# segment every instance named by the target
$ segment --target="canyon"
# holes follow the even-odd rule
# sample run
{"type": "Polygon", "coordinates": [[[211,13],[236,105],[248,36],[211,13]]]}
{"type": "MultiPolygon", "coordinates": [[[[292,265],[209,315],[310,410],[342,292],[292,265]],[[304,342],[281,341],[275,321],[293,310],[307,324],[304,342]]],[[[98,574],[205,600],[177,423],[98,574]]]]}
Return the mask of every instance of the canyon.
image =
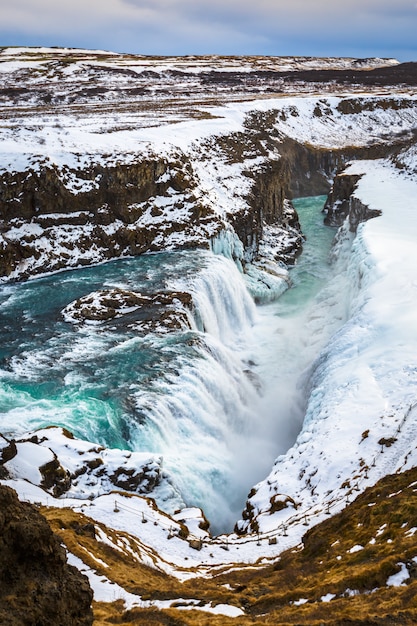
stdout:
{"type": "MultiPolygon", "coordinates": [[[[368,491],[395,472],[405,478],[399,492],[410,490],[416,453],[413,312],[415,258],[413,200],[416,191],[417,67],[387,59],[347,59],[202,57],[156,58],[67,49],[5,49],[0,52],[1,135],[0,162],[0,308],[5,320],[2,345],[0,444],[1,481],[25,499],[37,504],[66,544],[70,562],[88,574],[97,601],[112,602],[114,612],[142,611],[157,624],[184,606],[213,620],[262,620],[262,601],[228,593],[249,570],[276,572],[291,550],[310,550],[325,525],[361,505],[368,491]],[[307,244],[296,208],[299,197],[328,196],[316,217],[335,232],[330,271],[308,309],[290,324],[282,310],[270,308],[287,292],[307,244]],[[287,410],[297,414],[291,434],[280,443],[273,426],[286,401],[269,393],[285,376],[272,360],[276,334],[288,333],[288,371],[291,351],[305,354],[293,379],[297,394],[287,410]],[[232,474],[244,474],[254,458],[265,456],[257,440],[269,440],[272,468],[256,464],[246,501],[233,502],[232,474]],[[130,344],[125,366],[137,374],[137,382],[118,368],[109,386],[99,362],[130,344]],[[116,561],[117,550],[125,567],[151,568],[149,589],[124,578],[116,561]],[[222,601],[206,588],[196,600],[191,592],[192,580],[219,579],[228,591],[222,601]],[[183,471],[184,459],[196,454],[197,426],[209,442],[197,465],[183,471]],[[229,499],[231,508],[226,521],[210,529],[211,518],[229,499]],[[232,460],[235,446],[244,449],[241,466],[219,471],[232,460]],[[164,576],[167,592],[156,593],[152,576],[164,576]],[[204,491],[211,506],[201,508],[198,494],[204,491]],[[180,580],[187,594],[167,589],[180,580]],[[36,306],[28,299],[39,285],[36,306]],[[171,437],[175,452],[164,446],[171,437]]],[[[414,581],[412,515],[404,511],[401,528],[407,528],[407,554],[392,560],[377,580],[352,591],[352,604],[402,571],[410,591],[414,581]]],[[[286,609],[291,624],[318,603],[350,596],[330,583],[330,591],[282,598],[272,604],[286,609]]],[[[95,607],[97,619],[107,620],[104,603],[95,607]]]]}

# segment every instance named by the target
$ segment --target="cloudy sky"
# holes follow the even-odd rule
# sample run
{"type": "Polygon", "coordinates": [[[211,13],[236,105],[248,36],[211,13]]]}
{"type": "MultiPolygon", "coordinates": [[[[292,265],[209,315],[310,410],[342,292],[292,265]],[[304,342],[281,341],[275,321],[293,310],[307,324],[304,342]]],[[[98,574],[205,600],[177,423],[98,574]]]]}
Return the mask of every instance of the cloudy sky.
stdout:
{"type": "Polygon", "coordinates": [[[402,61],[417,60],[417,0],[277,0],[0,0],[0,45],[34,45],[79,47],[148,54],[246,54],[381,57],[395,57],[402,61]]]}

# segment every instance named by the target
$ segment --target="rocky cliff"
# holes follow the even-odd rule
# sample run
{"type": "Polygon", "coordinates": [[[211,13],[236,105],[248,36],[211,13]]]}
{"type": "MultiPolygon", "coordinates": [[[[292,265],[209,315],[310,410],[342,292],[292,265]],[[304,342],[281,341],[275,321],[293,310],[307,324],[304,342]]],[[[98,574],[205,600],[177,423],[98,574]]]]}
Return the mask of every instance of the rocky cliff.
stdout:
{"type": "Polygon", "coordinates": [[[354,194],[357,184],[361,177],[360,175],[352,174],[342,172],[335,176],[332,187],[329,194],[323,211],[325,215],[324,222],[330,226],[340,226],[348,215],[349,221],[349,227],[351,232],[356,232],[359,223],[366,221],[381,214],[380,210],[371,209],[358,198],[354,194]]]}
{"type": "Polygon", "coordinates": [[[42,163],[20,172],[5,172],[0,175],[0,276],[21,279],[41,273],[122,257],[175,248],[209,247],[210,240],[221,230],[231,224],[250,256],[256,255],[265,224],[299,227],[295,214],[289,219],[288,210],[284,217],[284,200],[288,196],[289,172],[286,159],[267,158],[259,139],[243,133],[238,136],[223,137],[224,157],[229,165],[230,152],[246,178],[239,205],[229,207],[229,197],[224,207],[207,200],[199,175],[205,154],[194,155],[194,162],[185,154],[169,159],[158,158],[144,159],[140,154],[132,155],[133,163],[99,164],[90,161],[84,168],[59,167],[50,163],[42,163]],[[248,139],[252,142],[250,159],[244,154],[248,139]],[[259,168],[259,158],[264,161],[259,168]]]}
{"type": "Polygon", "coordinates": [[[5,172],[0,177],[0,218],[2,239],[1,246],[0,275],[24,278],[36,274],[149,251],[156,251],[169,246],[169,239],[172,234],[181,237],[183,247],[208,246],[209,239],[219,228],[217,217],[210,208],[197,200],[193,193],[196,184],[193,180],[191,167],[187,160],[169,162],[161,158],[143,159],[137,155],[134,163],[105,165],[92,162],[83,168],[71,168],[39,163],[36,167],[20,172],[5,172]]]}
{"type": "Polygon", "coordinates": [[[228,59],[235,69],[224,72],[222,58],[199,59],[197,71],[193,60],[170,59],[168,68],[157,59],[67,50],[1,50],[0,61],[19,61],[20,65],[4,64],[0,78],[1,110],[4,121],[0,159],[0,280],[18,280],[49,272],[152,251],[208,246],[220,230],[234,228],[245,249],[245,259],[251,261],[257,256],[265,225],[291,232],[281,261],[297,254],[300,243],[292,231],[298,227],[296,217],[284,200],[297,196],[328,193],[333,175],[350,159],[383,157],[411,139],[416,117],[415,99],[407,94],[407,84],[413,85],[414,66],[407,69],[407,80],[400,88],[382,88],[381,73],[394,84],[401,67],[386,61],[316,60],[317,70],[301,71],[311,67],[311,59],[228,59]],[[327,93],[345,91],[346,77],[341,68],[351,68],[352,91],[357,91],[365,81],[369,91],[376,90],[376,96],[325,97],[327,93]],[[276,94],[310,93],[321,94],[302,98],[276,98],[276,94]]]}
{"type": "Polygon", "coordinates": [[[67,564],[66,553],[57,536],[53,534],[44,517],[31,505],[19,502],[15,492],[8,487],[0,486],[0,622],[9,626],[30,626],[35,625],[52,626],[89,626],[93,621],[91,605],[92,593],[87,579],[74,567],[67,564]]]}

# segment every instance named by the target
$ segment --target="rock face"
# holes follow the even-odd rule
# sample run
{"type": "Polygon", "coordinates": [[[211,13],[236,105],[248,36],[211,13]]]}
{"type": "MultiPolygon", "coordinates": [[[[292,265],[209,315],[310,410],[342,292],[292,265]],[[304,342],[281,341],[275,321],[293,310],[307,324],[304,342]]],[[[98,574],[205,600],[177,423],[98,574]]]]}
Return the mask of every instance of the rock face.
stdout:
{"type": "Polygon", "coordinates": [[[382,213],[377,210],[372,210],[353,195],[357,184],[361,176],[342,172],[335,177],[332,188],[328,196],[324,209],[325,216],[324,223],[330,226],[337,226],[341,225],[345,218],[349,215],[349,228],[351,232],[356,232],[359,223],[378,216],[382,213]]]}
{"type": "Polygon", "coordinates": [[[118,288],[109,289],[91,293],[71,303],[62,311],[65,321],[75,323],[99,323],[136,313],[140,321],[140,326],[148,331],[150,330],[163,332],[167,330],[190,328],[190,321],[186,313],[192,309],[192,298],[190,294],[185,292],[161,292],[147,295],[118,288]]]}
{"type": "MultiPolygon", "coordinates": [[[[0,215],[1,219],[12,219],[18,217],[29,219],[42,215],[46,216],[44,220],[51,224],[53,218],[47,216],[54,214],[67,214],[72,212],[93,210],[100,207],[111,207],[112,217],[117,217],[127,223],[134,221],[134,211],[129,210],[129,205],[144,202],[152,196],[163,195],[170,186],[177,191],[182,191],[192,186],[185,170],[169,170],[169,163],[165,160],[156,158],[155,160],[139,160],[133,164],[116,165],[108,167],[94,164],[87,168],[71,169],[67,167],[60,171],[55,167],[43,164],[36,169],[22,172],[4,173],[1,179],[1,192],[0,215]]],[[[98,216],[98,221],[106,223],[106,213],[103,209],[98,216]]]]}
{"type": "Polygon", "coordinates": [[[93,621],[91,605],[93,595],[87,579],[75,568],[67,564],[65,551],[45,520],[33,506],[20,502],[12,489],[1,485],[0,490],[0,623],[10,626],[38,625],[47,626],[89,626],[93,621]]]}
{"type": "Polygon", "coordinates": [[[33,274],[92,263],[122,256],[129,256],[174,247],[209,246],[208,241],[220,228],[217,217],[211,210],[196,199],[193,192],[195,185],[189,163],[183,155],[183,160],[172,162],[156,158],[152,160],[139,157],[134,164],[112,164],[107,166],[91,163],[86,167],[77,169],[66,167],[59,169],[55,166],[40,163],[37,168],[18,172],[5,172],[0,177],[0,276],[26,278],[33,274]],[[170,243],[171,235],[176,241],[170,243]]]}
{"type": "MultiPolygon", "coordinates": [[[[197,188],[198,177],[186,155],[173,162],[161,159],[144,160],[138,154],[136,163],[102,166],[91,164],[83,169],[56,168],[46,164],[40,164],[37,170],[0,174],[0,277],[24,279],[36,274],[98,262],[109,259],[163,250],[199,247],[208,248],[210,240],[227,224],[231,224],[250,256],[257,253],[264,225],[279,225],[286,229],[288,215],[284,217],[284,200],[288,198],[289,182],[289,167],[286,159],[266,159],[262,167],[244,169],[243,173],[248,183],[249,191],[242,207],[227,211],[223,220],[204,199],[204,195],[197,188]]],[[[252,131],[224,141],[224,149],[236,151],[244,164],[243,152],[249,137],[254,158],[265,155],[261,142],[267,137],[262,126],[254,139],[252,131]]],[[[295,211],[291,226],[299,228],[295,211]]]]}
{"type": "Polygon", "coordinates": [[[340,226],[349,213],[350,207],[351,197],[356,187],[356,185],[361,176],[357,175],[350,175],[341,173],[334,178],[333,185],[328,196],[324,209],[325,216],[324,223],[330,226],[340,226]]]}

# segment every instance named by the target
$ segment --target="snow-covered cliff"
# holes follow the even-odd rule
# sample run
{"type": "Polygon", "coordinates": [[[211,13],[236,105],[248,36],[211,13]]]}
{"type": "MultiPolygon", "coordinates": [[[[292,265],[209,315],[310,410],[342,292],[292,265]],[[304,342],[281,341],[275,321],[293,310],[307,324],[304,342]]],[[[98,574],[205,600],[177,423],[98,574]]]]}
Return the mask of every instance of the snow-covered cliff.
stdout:
{"type": "Polygon", "coordinates": [[[249,500],[245,517],[251,521],[242,525],[266,531],[281,523],[289,524],[306,514],[310,524],[325,511],[331,511],[385,474],[406,469],[415,465],[417,451],[416,430],[417,393],[415,376],[416,238],[415,199],[417,190],[412,154],[408,154],[410,169],[398,170],[395,163],[388,161],[358,161],[349,165],[342,175],[354,177],[357,182],[349,203],[355,211],[359,203],[365,209],[363,221],[353,229],[348,215],[337,236],[334,252],[334,261],[339,267],[332,282],[321,295],[317,304],[317,317],[309,320],[312,333],[321,323],[329,323],[329,314],[323,313],[323,306],[345,320],[342,328],[334,335],[303,378],[308,399],[304,423],[295,445],[287,454],[278,458],[272,471],[265,481],[255,487],[249,500]],[[274,503],[278,494],[291,505],[275,511],[274,503]]]}
{"type": "MultiPolygon", "coordinates": [[[[301,239],[291,193],[329,190],[339,169],[326,209],[333,222],[343,221],[333,246],[333,277],[321,291],[302,331],[312,344],[320,336],[320,349],[312,365],[299,375],[305,403],[305,419],[295,444],[277,459],[269,475],[253,487],[235,533],[212,539],[201,511],[185,506],[163,469],[161,455],[107,449],[55,429],[0,439],[1,478],[28,500],[83,510],[94,520],[139,538],[142,561],[186,579],[220,566],[277,557],[282,550],[298,543],[306,528],[344,507],[355,495],[386,474],[415,466],[417,451],[415,359],[416,260],[415,231],[417,99],[410,80],[395,83],[395,63],[376,61],[359,68],[355,60],[148,59],[79,51],[4,50],[0,53],[4,124],[0,152],[1,277],[6,289],[8,282],[150,251],[202,248],[232,259],[257,302],[266,302],[289,285],[287,264],[293,262],[300,250],[301,239]],[[183,509],[169,517],[148,498],[159,490],[183,509]],[[345,68],[349,68],[352,84],[346,83],[345,68]]],[[[119,305],[104,313],[106,320],[120,317],[143,297],[113,286],[66,303],[65,313],[77,324],[85,321],[85,306],[118,298],[119,305]]],[[[228,404],[227,381],[237,381],[236,407],[258,392],[250,358],[237,370],[225,367],[218,394],[222,408],[228,404]]],[[[203,293],[229,315],[227,330],[237,332],[236,313],[249,296],[240,281],[234,308],[214,278],[203,293]]],[[[190,328],[209,329],[212,310],[201,302],[199,319],[187,294],[176,304],[190,328]]],[[[214,368],[226,362],[225,352],[209,341],[204,347],[211,359],[203,377],[211,383],[214,368]]],[[[220,329],[216,338],[239,357],[240,344],[229,345],[220,329]]],[[[217,274],[228,280],[235,275],[225,264],[217,274]]],[[[190,390],[197,379],[187,373],[184,384],[190,390]]],[[[194,305],[201,293],[194,283],[194,305]]],[[[174,290],[170,303],[180,299],[174,290]]],[[[177,406],[189,406],[188,397],[177,406]]],[[[236,434],[241,422],[233,421],[236,434]]]]}

